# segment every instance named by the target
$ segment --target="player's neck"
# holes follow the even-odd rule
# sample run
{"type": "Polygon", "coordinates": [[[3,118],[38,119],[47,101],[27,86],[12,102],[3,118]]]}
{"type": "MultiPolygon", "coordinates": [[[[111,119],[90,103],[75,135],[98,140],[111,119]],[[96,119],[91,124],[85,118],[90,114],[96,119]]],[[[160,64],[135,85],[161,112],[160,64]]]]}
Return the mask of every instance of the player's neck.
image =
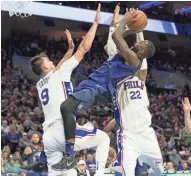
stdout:
{"type": "Polygon", "coordinates": [[[39,76],[42,78],[46,76],[50,71],[48,72],[44,72],[39,76]]]}

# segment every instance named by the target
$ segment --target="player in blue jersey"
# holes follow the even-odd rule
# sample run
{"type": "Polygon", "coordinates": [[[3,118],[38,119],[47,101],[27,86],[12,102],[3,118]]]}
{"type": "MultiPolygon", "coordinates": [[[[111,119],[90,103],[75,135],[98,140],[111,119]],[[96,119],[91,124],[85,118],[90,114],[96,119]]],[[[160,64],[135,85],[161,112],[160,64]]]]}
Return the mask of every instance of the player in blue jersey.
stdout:
{"type": "MultiPolygon", "coordinates": [[[[75,131],[76,127],[75,118],[75,113],[79,111],[83,107],[88,107],[92,105],[96,97],[105,91],[109,91],[111,96],[113,96],[116,88],[117,83],[129,76],[133,76],[140,68],[143,59],[148,58],[153,56],[155,51],[154,45],[150,41],[146,40],[145,41],[137,42],[134,47],[130,49],[123,37],[124,35],[126,23],[130,20],[136,20],[137,13],[134,9],[130,9],[124,16],[116,30],[113,34],[112,37],[117,48],[118,52],[113,58],[108,60],[99,68],[93,73],[89,76],[87,80],[81,82],[78,87],[74,88],[74,93],[64,102],[61,105],[61,113],[63,118],[66,142],[66,148],[67,158],[71,159],[71,158],[75,159],[73,150],[75,141],[75,131]]],[[[61,164],[66,160],[64,159],[57,164],[61,164]]],[[[57,165],[53,166],[57,168],[57,165]]]]}

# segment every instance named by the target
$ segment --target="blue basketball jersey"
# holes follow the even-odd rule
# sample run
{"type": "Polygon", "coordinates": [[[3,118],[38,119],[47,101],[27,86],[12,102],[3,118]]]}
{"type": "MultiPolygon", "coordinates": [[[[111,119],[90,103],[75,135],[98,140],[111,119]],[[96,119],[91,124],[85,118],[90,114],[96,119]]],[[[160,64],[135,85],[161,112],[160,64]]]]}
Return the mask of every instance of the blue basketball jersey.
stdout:
{"type": "Polygon", "coordinates": [[[127,77],[134,75],[140,68],[141,67],[134,67],[127,65],[119,55],[117,54],[112,60],[104,62],[104,64],[93,73],[89,75],[89,78],[95,82],[96,82],[96,84],[106,89],[110,92],[111,96],[115,95],[114,94],[115,89],[118,83],[127,77]]]}
{"type": "Polygon", "coordinates": [[[99,68],[93,73],[89,75],[88,79],[83,81],[74,89],[74,93],[72,94],[75,98],[76,99],[82,102],[76,112],[80,111],[82,107],[87,107],[91,106],[94,102],[97,96],[101,94],[106,91],[109,91],[111,96],[114,96],[117,84],[121,81],[130,76],[134,76],[137,71],[138,71],[140,67],[133,67],[128,65],[121,59],[119,55],[114,55],[116,56],[112,60],[104,62],[102,66],[99,68]]]}

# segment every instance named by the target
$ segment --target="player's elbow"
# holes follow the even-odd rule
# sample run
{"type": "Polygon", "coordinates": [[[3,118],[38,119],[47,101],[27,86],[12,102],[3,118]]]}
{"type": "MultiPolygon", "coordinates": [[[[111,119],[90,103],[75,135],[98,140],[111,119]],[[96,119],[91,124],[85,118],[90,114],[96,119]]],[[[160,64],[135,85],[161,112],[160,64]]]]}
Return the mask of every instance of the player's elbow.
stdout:
{"type": "Polygon", "coordinates": [[[112,39],[115,41],[117,38],[118,37],[116,32],[115,31],[112,35],[112,39]]]}

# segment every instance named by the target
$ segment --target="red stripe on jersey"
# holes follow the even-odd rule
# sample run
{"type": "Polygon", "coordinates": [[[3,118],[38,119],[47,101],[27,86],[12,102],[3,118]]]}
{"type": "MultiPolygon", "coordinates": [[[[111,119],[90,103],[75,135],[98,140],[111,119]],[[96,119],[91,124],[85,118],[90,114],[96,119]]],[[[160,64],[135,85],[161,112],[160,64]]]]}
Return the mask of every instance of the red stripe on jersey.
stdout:
{"type": "Polygon", "coordinates": [[[62,80],[62,85],[64,93],[65,99],[67,98],[66,95],[66,89],[63,81],[62,80]]]}

